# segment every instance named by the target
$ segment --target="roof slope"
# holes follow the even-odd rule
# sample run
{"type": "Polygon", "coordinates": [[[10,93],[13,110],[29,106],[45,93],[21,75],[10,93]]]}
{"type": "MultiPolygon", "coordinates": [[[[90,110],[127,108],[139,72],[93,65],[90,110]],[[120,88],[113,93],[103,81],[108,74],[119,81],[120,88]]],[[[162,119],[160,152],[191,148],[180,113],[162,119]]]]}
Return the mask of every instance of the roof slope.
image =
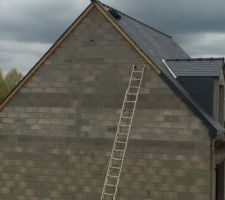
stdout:
{"type": "Polygon", "coordinates": [[[215,77],[219,77],[221,73],[221,71],[224,65],[224,58],[201,58],[197,59],[175,59],[177,60],[167,59],[166,62],[167,64],[176,76],[192,76],[197,77],[195,76],[215,77]]]}
{"type": "MultiPolygon", "coordinates": [[[[162,58],[166,59],[183,58],[189,58],[188,54],[179,46],[176,43],[172,38],[172,37],[147,25],[146,25],[131,17],[117,10],[115,11],[122,17],[118,20],[115,20],[120,27],[141,47],[148,56],[156,63],[161,62],[162,58]]],[[[108,13],[111,9],[115,9],[110,7],[107,5],[101,3],[108,13]]]]}
{"type": "Polygon", "coordinates": [[[189,55],[180,47],[177,45],[171,37],[153,28],[148,26],[109,6],[97,1],[97,4],[101,6],[111,17],[123,31],[127,33],[132,40],[139,46],[156,65],[161,71],[160,75],[171,87],[177,95],[181,97],[184,102],[200,117],[213,132],[212,137],[218,136],[215,134],[224,134],[225,130],[222,125],[221,125],[209,115],[207,111],[202,108],[199,104],[193,97],[173,76],[163,61],[165,59],[190,59],[189,55]],[[120,16],[113,16],[112,11],[119,15],[120,16]]]}

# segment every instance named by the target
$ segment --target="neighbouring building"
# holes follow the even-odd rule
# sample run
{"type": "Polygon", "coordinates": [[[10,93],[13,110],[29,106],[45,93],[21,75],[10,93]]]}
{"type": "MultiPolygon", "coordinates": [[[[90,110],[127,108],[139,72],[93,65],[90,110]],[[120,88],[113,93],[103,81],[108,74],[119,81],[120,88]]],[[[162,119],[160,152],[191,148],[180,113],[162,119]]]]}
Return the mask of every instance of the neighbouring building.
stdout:
{"type": "Polygon", "coordinates": [[[172,37],[142,23],[98,1],[93,1],[22,80],[1,105],[0,120],[0,199],[5,200],[100,200],[101,193],[124,96],[128,83],[133,65],[142,66],[147,65],[131,132],[128,150],[124,162],[118,194],[118,200],[224,200],[224,161],[225,157],[224,126],[224,58],[205,58],[193,59],[180,47],[176,44],[172,37]]]}

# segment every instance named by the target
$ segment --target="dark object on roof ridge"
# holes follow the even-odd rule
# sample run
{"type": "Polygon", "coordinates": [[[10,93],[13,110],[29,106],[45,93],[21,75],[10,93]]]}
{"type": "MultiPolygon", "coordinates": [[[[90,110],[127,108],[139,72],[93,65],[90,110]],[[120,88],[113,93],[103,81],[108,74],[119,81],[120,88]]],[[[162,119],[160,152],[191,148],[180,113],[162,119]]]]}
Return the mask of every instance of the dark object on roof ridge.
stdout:
{"type": "Polygon", "coordinates": [[[213,61],[220,60],[224,61],[225,59],[224,57],[217,57],[213,58],[215,57],[211,57],[209,58],[189,58],[185,59],[187,58],[183,59],[184,58],[178,59],[180,58],[172,59],[164,59],[167,61],[213,61]]]}
{"type": "Polygon", "coordinates": [[[108,12],[117,20],[120,20],[121,19],[121,15],[117,12],[118,11],[112,8],[110,8],[108,12]]]}
{"type": "Polygon", "coordinates": [[[144,25],[144,26],[157,32],[167,37],[171,38],[173,37],[157,29],[155,29],[155,28],[148,25],[128,15],[114,8],[99,1],[96,2],[99,3],[104,6],[108,8],[109,9],[114,10],[118,13],[127,17],[135,21],[140,24],[144,25]]]}
{"type": "Polygon", "coordinates": [[[98,0],[89,0],[93,3],[102,3],[98,0]]]}

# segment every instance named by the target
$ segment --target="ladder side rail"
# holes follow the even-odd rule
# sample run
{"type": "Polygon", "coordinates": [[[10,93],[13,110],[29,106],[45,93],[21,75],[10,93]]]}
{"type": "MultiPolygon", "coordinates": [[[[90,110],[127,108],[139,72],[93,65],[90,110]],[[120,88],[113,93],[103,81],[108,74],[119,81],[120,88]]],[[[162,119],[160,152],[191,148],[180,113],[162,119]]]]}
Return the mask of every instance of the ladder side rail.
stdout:
{"type": "MultiPolygon", "coordinates": [[[[128,131],[127,140],[129,139],[130,133],[130,132],[132,125],[134,115],[136,107],[139,94],[141,85],[142,83],[142,81],[140,81],[139,86],[139,88],[137,92],[136,101],[133,109],[135,110],[132,113],[131,122],[131,126],[130,126],[128,131]]],[[[114,195],[113,200],[116,200],[116,196],[118,189],[118,185],[120,180],[120,176],[122,171],[122,169],[123,168],[121,167],[119,171],[119,175],[118,177],[117,184],[114,195]]],[[[122,160],[121,165],[122,166],[123,166],[124,159],[125,157],[125,153],[124,152],[123,156],[122,160]]],[[[128,140],[127,142],[125,145],[125,151],[123,151],[126,152],[128,145],[128,140]]],[[[143,74],[142,72],[141,79],[142,80],[143,78],[143,74]]],[[[144,64],[143,71],[144,73],[145,66],[144,64]]]]}
{"type": "MultiPolygon", "coordinates": [[[[123,114],[123,111],[125,108],[127,96],[126,94],[127,94],[128,89],[126,89],[126,91],[123,102],[122,108],[120,113],[120,117],[118,122],[117,129],[115,137],[116,138],[117,138],[117,134],[119,131],[122,118],[123,114]]],[[[103,190],[104,192],[105,190],[106,185],[108,178],[107,180],[107,176],[108,176],[110,171],[111,161],[113,157],[113,151],[112,149],[109,161],[109,165],[108,165],[106,177],[104,183],[103,190]]],[[[113,145],[113,149],[115,149],[116,143],[115,141],[117,140],[115,139],[113,145]]],[[[102,193],[101,199],[103,199],[104,193],[103,191],[102,193]]],[[[129,77],[134,77],[133,76],[133,70],[132,71],[131,76],[129,77]]],[[[131,78],[130,78],[129,85],[131,84],[131,78]]],[[[134,70],[135,65],[133,65],[133,68],[134,70]]],[[[122,167],[122,164],[121,165],[122,167]]]]}
{"type": "Polygon", "coordinates": [[[128,90],[130,88],[131,84],[134,74],[134,70],[136,66],[137,65],[133,65],[132,71],[129,82],[128,86],[128,90]]]}
{"type": "MultiPolygon", "coordinates": [[[[107,181],[107,176],[109,175],[111,160],[113,157],[113,151],[111,151],[111,154],[109,160],[109,165],[108,165],[106,177],[104,183],[103,190],[102,194],[101,199],[103,199],[105,189],[107,181]]],[[[125,106],[126,95],[125,94],[124,98],[121,113],[120,111],[120,117],[118,123],[117,130],[116,134],[119,130],[119,125],[121,122],[122,117],[121,116],[122,116],[122,112],[125,106]]],[[[114,139],[113,146],[113,150],[114,148],[116,144],[115,145],[115,141],[114,139]]],[[[115,136],[116,138],[116,135],[115,136]]]]}
{"type": "MultiPolygon", "coordinates": [[[[127,96],[126,93],[128,92],[127,90],[129,89],[126,89],[126,92],[124,98],[121,112],[120,113],[120,118],[118,122],[117,129],[114,142],[113,145],[113,149],[115,149],[116,144],[117,134],[119,132],[120,126],[118,125],[120,125],[123,114],[123,111],[125,107],[126,103],[127,96]]],[[[107,176],[108,176],[110,171],[111,161],[113,157],[113,150],[112,150],[109,161],[109,165],[108,165],[106,177],[104,183],[103,191],[102,194],[101,199],[103,199],[105,188],[107,181],[107,176]]],[[[132,71],[130,77],[128,88],[130,87],[133,75],[133,70],[134,72],[135,65],[133,65],[132,71]]]]}
{"type": "MultiPolygon", "coordinates": [[[[124,135],[126,139],[125,146],[122,148],[124,149],[122,155],[123,156],[119,159],[121,160],[120,167],[118,167],[119,171],[118,175],[114,176],[116,177],[116,184],[110,185],[115,187],[115,189],[112,193],[114,194],[108,193],[107,193],[106,189],[109,184],[108,183],[108,177],[110,177],[110,168],[114,168],[112,166],[112,161],[114,157],[113,155],[116,150],[117,152],[117,144],[119,141],[119,135],[120,129],[122,124],[121,124],[123,116],[123,112],[124,112],[127,101],[127,98],[129,94],[129,90],[132,86],[132,81],[136,81],[137,80],[133,79],[134,74],[136,65],[133,65],[133,67],[129,82],[128,89],[127,89],[125,94],[121,112],[120,111],[120,116],[117,129],[114,140],[113,147],[110,158],[109,163],[107,170],[107,174],[106,175],[102,192],[101,199],[102,200],[104,199],[104,195],[110,195],[114,198],[112,199],[115,200],[116,198],[119,183],[122,170],[122,168],[126,152],[128,145],[129,138],[134,116],[135,111],[140,90],[143,78],[144,71],[145,69],[145,64],[140,72],[137,73],[141,73],[140,81],[137,87],[138,90],[137,91],[135,95],[136,97],[134,101],[134,105],[132,105],[130,120],[128,123],[129,123],[128,129],[129,130],[123,131],[128,133],[124,135]]],[[[116,155],[115,158],[116,160],[116,155]]]]}
{"type": "MultiPolygon", "coordinates": [[[[115,191],[113,199],[114,200],[116,199],[116,195],[118,190],[118,185],[120,180],[120,176],[122,171],[122,167],[121,168],[119,170],[119,174],[118,177],[117,182],[116,186],[117,184],[115,191]]],[[[126,152],[128,144],[128,139],[130,135],[131,126],[130,125],[127,136],[127,141],[125,145],[124,152],[125,152],[126,152]]],[[[126,154],[124,153],[122,157],[121,166],[122,166],[123,166],[125,155],[126,154]]],[[[134,114],[132,112],[131,123],[132,124],[134,114]]]]}

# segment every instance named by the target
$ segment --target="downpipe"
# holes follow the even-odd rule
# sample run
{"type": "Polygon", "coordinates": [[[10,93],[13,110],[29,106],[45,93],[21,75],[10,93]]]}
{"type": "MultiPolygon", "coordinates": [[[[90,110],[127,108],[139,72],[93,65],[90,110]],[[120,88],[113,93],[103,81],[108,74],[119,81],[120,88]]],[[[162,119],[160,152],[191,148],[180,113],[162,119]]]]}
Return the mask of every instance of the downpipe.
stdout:
{"type": "Polygon", "coordinates": [[[214,188],[215,184],[215,173],[214,169],[215,165],[214,159],[215,143],[219,138],[218,137],[218,133],[216,137],[216,138],[213,139],[211,143],[211,160],[210,158],[211,166],[211,177],[210,175],[211,179],[211,191],[210,189],[211,193],[211,200],[212,200],[216,199],[214,198],[215,194],[214,196],[215,192],[215,186],[214,188]]]}
{"type": "Polygon", "coordinates": [[[211,162],[211,200],[215,200],[215,186],[214,188],[215,184],[215,162],[214,157],[215,153],[214,155],[215,147],[215,143],[217,140],[224,139],[224,134],[221,134],[217,133],[216,137],[212,140],[211,145],[211,160],[210,158],[211,162]]]}

